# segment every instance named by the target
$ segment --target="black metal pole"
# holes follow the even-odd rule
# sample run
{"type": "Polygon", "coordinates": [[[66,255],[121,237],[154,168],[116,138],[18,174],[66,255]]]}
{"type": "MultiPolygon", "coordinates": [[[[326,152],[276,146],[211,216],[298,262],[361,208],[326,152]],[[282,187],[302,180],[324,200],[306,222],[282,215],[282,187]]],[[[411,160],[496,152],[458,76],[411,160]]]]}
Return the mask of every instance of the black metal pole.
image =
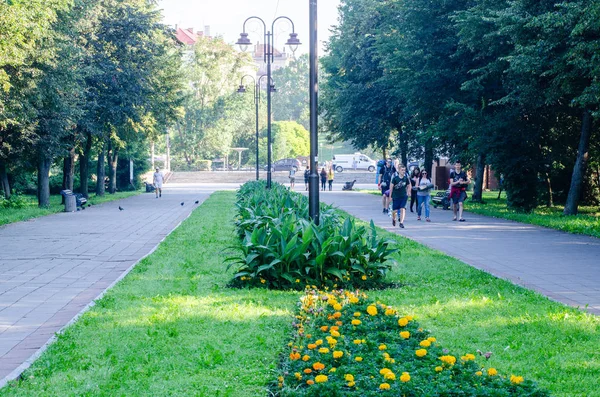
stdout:
{"type": "Polygon", "coordinates": [[[256,128],[256,180],[259,181],[259,102],[260,88],[259,83],[255,83],[255,106],[256,128]]]}
{"type": "Polygon", "coordinates": [[[271,91],[270,87],[271,81],[271,55],[273,50],[272,45],[273,40],[273,36],[271,32],[267,32],[267,37],[268,41],[267,46],[267,161],[268,165],[267,176],[267,189],[271,189],[272,175],[271,171],[272,165],[272,150],[271,129],[272,125],[271,118],[271,91]]]}
{"type": "Polygon", "coordinates": [[[310,53],[309,57],[310,69],[310,161],[309,192],[309,217],[318,225],[320,221],[319,208],[319,179],[318,168],[319,164],[318,157],[318,63],[318,56],[317,15],[317,0],[310,0],[310,53]]]}

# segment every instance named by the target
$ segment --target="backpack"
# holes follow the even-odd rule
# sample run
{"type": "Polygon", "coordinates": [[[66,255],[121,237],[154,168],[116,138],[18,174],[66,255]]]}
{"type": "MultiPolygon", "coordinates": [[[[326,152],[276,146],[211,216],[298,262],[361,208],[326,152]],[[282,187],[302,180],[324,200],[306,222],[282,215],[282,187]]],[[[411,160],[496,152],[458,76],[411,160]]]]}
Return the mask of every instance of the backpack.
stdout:
{"type": "Polygon", "coordinates": [[[382,185],[385,186],[389,186],[389,185],[394,174],[392,171],[392,169],[393,167],[388,168],[384,166],[384,172],[382,178],[382,185]]]}

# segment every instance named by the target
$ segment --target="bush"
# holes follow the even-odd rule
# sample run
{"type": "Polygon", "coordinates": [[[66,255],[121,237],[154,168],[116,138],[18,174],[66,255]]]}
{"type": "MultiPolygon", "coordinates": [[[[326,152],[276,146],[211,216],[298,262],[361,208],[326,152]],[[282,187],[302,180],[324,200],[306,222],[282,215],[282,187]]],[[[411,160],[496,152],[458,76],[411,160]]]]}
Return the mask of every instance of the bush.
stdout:
{"type": "Polygon", "coordinates": [[[233,286],[264,286],[277,289],[303,289],[305,285],[335,288],[348,287],[373,288],[381,286],[387,272],[391,267],[387,257],[398,250],[390,248],[392,241],[379,239],[373,222],[369,228],[357,227],[353,219],[347,218],[343,222],[331,206],[322,206],[320,226],[308,219],[308,201],[306,197],[290,191],[282,185],[274,184],[271,190],[266,191],[264,182],[250,182],[242,186],[238,194],[237,210],[239,215],[236,224],[241,241],[241,255],[230,259],[234,262],[227,267],[237,266],[233,286]]]}
{"type": "Polygon", "coordinates": [[[212,160],[196,160],[189,165],[185,160],[179,159],[173,159],[171,165],[172,170],[178,172],[185,172],[204,171],[208,171],[212,169],[212,160]]]}
{"type": "Polygon", "coordinates": [[[344,291],[327,292],[308,289],[306,295],[301,298],[300,311],[294,321],[295,332],[279,367],[279,377],[269,386],[271,396],[403,396],[407,397],[428,396],[520,396],[539,397],[548,396],[547,392],[537,389],[534,383],[519,376],[502,376],[483,359],[481,352],[472,352],[459,357],[442,348],[434,337],[420,326],[410,315],[399,315],[396,310],[379,302],[369,301],[366,295],[344,291]]]}
{"type": "Polygon", "coordinates": [[[7,208],[18,209],[23,208],[29,205],[28,200],[25,198],[21,196],[17,195],[12,195],[8,200],[1,196],[0,197],[0,208],[7,208]]]}

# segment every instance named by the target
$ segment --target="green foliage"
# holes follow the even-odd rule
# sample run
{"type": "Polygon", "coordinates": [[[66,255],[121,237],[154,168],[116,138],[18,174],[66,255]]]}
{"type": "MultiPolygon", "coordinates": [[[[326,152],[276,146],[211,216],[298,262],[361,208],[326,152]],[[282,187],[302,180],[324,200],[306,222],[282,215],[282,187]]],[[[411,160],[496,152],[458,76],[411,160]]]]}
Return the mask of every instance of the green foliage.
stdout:
{"type": "MultiPolygon", "coordinates": [[[[271,131],[272,137],[272,158],[275,160],[286,158],[295,158],[301,156],[307,156],[310,152],[310,145],[309,132],[303,126],[294,121],[280,121],[272,123],[271,131]]],[[[267,130],[263,129],[259,143],[260,148],[259,157],[261,163],[266,164],[267,160],[267,130]]]]}
{"type": "Polygon", "coordinates": [[[21,196],[17,195],[11,195],[10,199],[6,199],[2,196],[0,196],[0,207],[3,208],[8,208],[19,209],[23,208],[28,205],[26,199],[21,196]]]}
{"type": "Polygon", "coordinates": [[[303,289],[305,285],[315,285],[332,288],[343,287],[371,288],[380,286],[391,266],[386,260],[397,250],[390,248],[390,241],[379,239],[373,223],[369,228],[356,226],[355,221],[347,217],[342,223],[336,212],[331,207],[324,207],[321,212],[321,222],[318,226],[309,220],[307,212],[308,206],[307,197],[291,192],[282,185],[276,184],[267,191],[263,182],[250,182],[242,186],[238,194],[238,219],[237,223],[238,233],[242,239],[241,256],[229,259],[235,261],[228,266],[236,266],[235,285],[265,286],[276,289],[303,289]]]}
{"type": "Polygon", "coordinates": [[[331,292],[308,289],[299,304],[300,309],[294,321],[296,331],[278,370],[279,379],[271,384],[271,394],[277,396],[405,396],[409,397],[426,396],[488,396],[500,397],[517,396],[540,397],[550,395],[545,391],[541,390],[529,379],[513,375],[502,375],[474,351],[463,355],[452,355],[426,330],[402,306],[400,314],[392,307],[371,299],[364,294],[341,291],[331,292]]]}
{"type": "Polygon", "coordinates": [[[275,121],[294,121],[302,125],[305,129],[309,129],[309,69],[308,55],[306,54],[294,60],[288,65],[275,71],[272,73],[273,79],[277,88],[277,92],[273,97],[272,106],[273,116],[275,121]]]}

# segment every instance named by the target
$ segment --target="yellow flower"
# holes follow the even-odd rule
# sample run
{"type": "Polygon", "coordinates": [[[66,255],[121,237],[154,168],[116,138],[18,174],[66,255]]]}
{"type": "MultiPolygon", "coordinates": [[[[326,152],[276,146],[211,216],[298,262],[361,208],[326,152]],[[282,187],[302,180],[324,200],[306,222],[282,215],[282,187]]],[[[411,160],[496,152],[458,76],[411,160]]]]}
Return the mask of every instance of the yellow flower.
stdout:
{"type": "Polygon", "coordinates": [[[327,332],[329,327],[326,325],[321,327],[320,326],[320,330],[324,332],[327,332]]]}
{"type": "Polygon", "coordinates": [[[382,375],[385,375],[386,373],[393,372],[388,368],[383,368],[378,372],[382,375]]]}
{"type": "Polygon", "coordinates": [[[300,280],[298,279],[295,280],[296,283],[300,283],[300,280]]]}
{"type": "Polygon", "coordinates": [[[289,358],[293,361],[300,359],[300,353],[296,352],[291,352],[289,358]]]}
{"type": "Polygon", "coordinates": [[[403,372],[401,376],[400,377],[401,382],[407,383],[406,382],[410,381],[411,378],[408,372],[403,372]]]}
{"type": "Polygon", "coordinates": [[[337,370],[337,368],[335,367],[333,367],[327,372],[331,373],[335,373],[337,370]]]}
{"type": "Polygon", "coordinates": [[[475,372],[475,375],[480,376],[482,376],[483,372],[482,374],[482,371],[479,371],[475,372]]]}
{"type": "Polygon", "coordinates": [[[423,357],[427,354],[427,350],[425,349],[420,349],[416,350],[415,354],[419,357],[423,357]]]}
{"type": "Polygon", "coordinates": [[[404,331],[400,332],[400,337],[404,339],[408,339],[410,336],[410,332],[408,331],[404,331]]]}
{"type": "Polygon", "coordinates": [[[364,275],[360,278],[363,280],[367,280],[367,276],[365,275],[364,275]]]}
{"type": "Polygon", "coordinates": [[[361,313],[360,312],[356,312],[352,315],[355,317],[360,317],[361,315],[361,313]]]}
{"type": "Polygon", "coordinates": [[[382,344],[379,346],[379,350],[386,350],[387,348],[388,347],[384,344],[382,344]]]}
{"type": "Polygon", "coordinates": [[[495,368],[490,368],[487,370],[487,374],[490,376],[494,376],[497,375],[498,372],[497,371],[495,368]]]}
{"type": "Polygon", "coordinates": [[[334,359],[338,359],[342,357],[344,354],[344,352],[342,351],[334,351],[333,353],[333,357],[334,359]]]}
{"type": "Polygon", "coordinates": [[[377,314],[378,312],[376,307],[375,305],[371,305],[367,307],[367,313],[372,316],[378,315],[377,314]]]}
{"type": "Polygon", "coordinates": [[[353,319],[351,322],[351,324],[356,326],[361,324],[361,321],[357,319],[353,319]]]}
{"type": "Polygon", "coordinates": [[[404,317],[403,317],[398,320],[398,324],[400,327],[404,327],[408,324],[408,320],[404,317]]]}
{"type": "Polygon", "coordinates": [[[392,372],[386,372],[388,373],[384,374],[384,379],[389,380],[395,380],[396,378],[395,374],[392,372]]]}
{"type": "Polygon", "coordinates": [[[510,378],[511,383],[515,384],[519,384],[523,382],[524,380],[525,379],[521,376],[519,376],[511,375],[510,378]]]}
{"type": "Polygon", "coordinates": [[[309,385],[313,385],[314,383],[314,381],[310,379],[305,382],[309,385]]]}
{"type": "Polygon", "coordinates": [[[333,310],[340,311],[342,308],[341,304],[337,303],[336,304],[335,303],[333,307],[335,309],[333,310]]]}
{"type": "Polygon", "coordinates": [[[328,378],[326,375],[319,375],[315,377],[315,382],[318,383],[322,383],[327,382],[328,378]]]}
{"type": "Polygon", "coordinates": [[[383,356],[386,358],[389,358],[390,357],[389,353],[385,352],[384,354],[383,352],[383,356]]]}
{"type": "Polygon", "coordinates": [[[344,378],[347,382],[351,382],[354,381],[354,376],[351,374],[346,374],[344,377],[344,378]]]}
{"type": "Polygon", "coordinates": [[[347,384],[348,387],[352,387],[355,386],[355,382],[353,381],[349,382],[347,384]]]}
{"type": "Polygon", "coordinates": [[[420,342],[420,346],[423,347],[430,347],[431,343],[429,340],[424,340],[420,342]]]}
{"type": "Polygon", "coordinates": [[[302,377],[301,373],[297,372],[294,375],[297,380],[301,380],[302,378],[302,377]]]}
{"type": "Polygon", "coordinates": [[[350,303],[355,304],[359,302],[359,299],[357,297],[353,296],[349,299],[350,303]]]}
{"type": "Polygon", "coordinates": [[[413,320],[413,316],[412,315],[408,315],[406,316],[405,316],[408,321],[412,321],[413,320]]]}
{"type": "Polygon", "coordinates": [[[436,342],[436,338],[434,337],[430,337],[426,339],[432,343],[436,342]]]}
{"type": "Polygon", "coordinates": [[[338,321],[337,320],[336,325],[339,326],[343,325],[343,322],[342,321],[338,321]]]}
{"type": "Polygon", "coordinates": [[[340,333],[339,332],[335,330],[331,330],[330,332],[333,337],[340,337],[340,333]]]}
{"type": "Polygon", "coordinates": [[[450,365],[454,365],[456,361],[456,359],[455,357],[450,355],[445,355],[447,356],[442,356],[441,355],[440,360],[446,364],[450,365]]]}
{"type": "Polygon", "coordinates": [[[319,346],[323,344],[323,342],[320,338],[319,340],[315,341],[315,345],[319,346]]]}
{"type": "Polygon", "coordinates": [[[359,339],[355,339],[357,340],[353,340],[353,343],[357,345],[360,345],[361,344],[361,340],[359,339]]]}
{"type": "Polygon", "coordinates": [[[315,344],[308,344],[307,347],[309,350],[312,350],[316,348],[318,346],[315,344]]]}
{"type": "Polygon", "coordinates": [[[355,361],[360,362],[364,361],[363,360],[363,358],[359,356],[357,356],[356,358],[355,356],[355,361]]]}
{"type": "Polygon", "coordinates": [[[391,309],[386,309],[385,311],[385,315],[387,316],[391,316],[395,314],[395,310],[391,309]]]}
{"type": "Polygon", "coordinates": [[[306,355],[305,354],[302,358],[302,360],[306,362],[307,361],[310,359],[310,356],[306,355]]]}
{"type": "Polygon", "coordinates": [[[325,354],[329,353],[329,349],[324,347],[319,349],[319,353],[325,354]]]}
{"type": "Polygon", "coordinates": [[[319,362],[315,362],[312,366],[314,370],[319,371],[324,369],[325,367],[325,365],[319,362]]]}
{"type": "Polygon", "coordinates": [[[380,383],[379,389],[384,390],[388,390],[390,389],[390,385],[387,383],[382,383],[381,385],[380,383]]]}
{"type": "Polygon", "coordinates": [[[465,361],[470,361],[475,360],[475,356],[474,355],[469,353],[470,354],[467,354],[461,357],[462,360],[465,361]]]}
{"type": "Polygon", "coordinates": [[[266,280],[261,278],[261,283],[264,283],[262,284],[266,283],[266,280]]]}
{"type": "Polygon", "coordinates": [[[435,369],[436,372],[441,372],[443,371],[443,367],[439,366],[436,366],[435,369]]]}

